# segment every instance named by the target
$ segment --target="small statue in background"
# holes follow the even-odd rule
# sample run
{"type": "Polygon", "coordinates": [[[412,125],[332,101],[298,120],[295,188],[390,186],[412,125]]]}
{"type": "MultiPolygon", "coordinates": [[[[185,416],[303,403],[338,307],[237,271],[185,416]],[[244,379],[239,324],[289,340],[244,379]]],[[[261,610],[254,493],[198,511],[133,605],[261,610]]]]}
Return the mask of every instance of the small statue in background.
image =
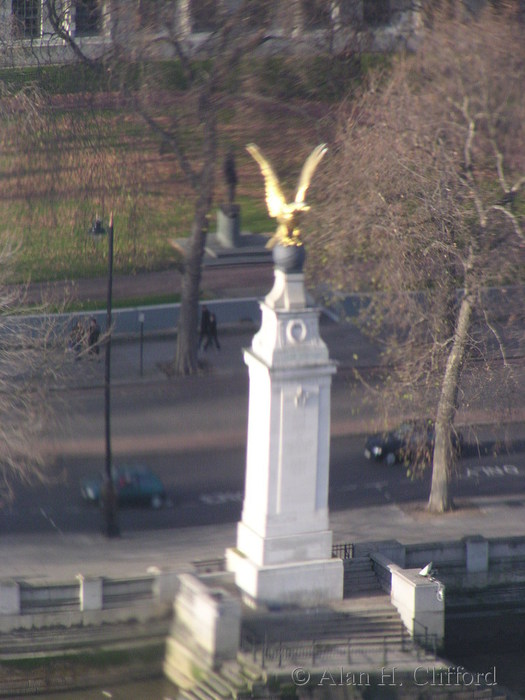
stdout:
{"type": "Polygon", "coordinates": [[[235,192],[238,181],[234,152],[232,147],[230,147],[224,161],[224,174],[228,190],[228,205],[231,210],[235,200],[235,192]]]}

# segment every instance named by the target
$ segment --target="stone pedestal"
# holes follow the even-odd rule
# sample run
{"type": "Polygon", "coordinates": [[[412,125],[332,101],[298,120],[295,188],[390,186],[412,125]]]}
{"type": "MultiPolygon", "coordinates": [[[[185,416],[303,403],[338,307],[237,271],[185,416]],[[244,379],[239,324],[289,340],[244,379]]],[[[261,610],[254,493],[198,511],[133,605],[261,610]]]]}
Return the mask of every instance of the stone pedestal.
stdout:
{"type": "Polygon", "coordinates": [[[391,565],[391,602],[397,609],[405,626],[411,635],[419,638],[419,642],[430,647],[442,648],[445,636],[445,590],[443,584],[431,578],[421,576],[418,569],[401,570],[397,565],[391,565]]]}
{"type": "Polygon", "coordinates": [[[464,538],[466,550],[466,568],[468,574],[475,573],[487,573],[489,568],[489,544],[487,540],[481,536],[474,536],[464,538]]]}
{"type": "Polygon", "coordinates": [[[15,580],[2,580],[0,583],[0,615],[20,615],[20,586],[15,580]]]}
{"type": "Polygon", "coordinates": [[[222,205],[217,212],[217,239],[222,246],[226,248],[234,248],[240,246],[240,206],[235,204],[230,205],[222,205]]]}
{"type": "Polygon", "coordinates": [[[103,606],[103,579],[100,577],[89,577],[79,574],[76,577],[79,582],[80,588],[80,611],[102,610],[103,606]]]}
{"type": "Polygon", "coordinates": [[[245,354],[250,376],[250,393],[246,481],[242,520],[238,525],[237,547],[227,551],[227,568],[235,573],[236,584],[244,592],[246,600],[271,605],[294,604],[314,605],[341,598],[343,593],[343,566],[341,560],[331,558],[332,534],[329,525],[328,500],[331,378],[336,366],[329,359],[327,347],[319,336],[319,310],[307,305],[303,273],[288,273],[276,268],[274,287],[262,304],[262,325],[245,354]]]}
{"type": "Polygon", "coordinates": [[[241,608],[240,602],[219,586],[208,585],[197,577],[189,574],[184,574],[179,577],[180,587],[174,603],[174,620],[171,632],[167,640],[164,667],[164,672],[174,683],[183,688],[190,688],[204,675],[211,671],[215,671],[226,661],[236,660],[240,639],[240,630],[241,608]]]}

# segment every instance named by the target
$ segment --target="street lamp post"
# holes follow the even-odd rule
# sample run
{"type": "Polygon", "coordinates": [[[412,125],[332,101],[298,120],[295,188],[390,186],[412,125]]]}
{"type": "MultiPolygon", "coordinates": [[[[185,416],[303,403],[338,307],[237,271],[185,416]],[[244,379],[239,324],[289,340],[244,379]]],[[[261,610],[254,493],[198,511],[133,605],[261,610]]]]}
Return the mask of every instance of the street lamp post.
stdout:
{"type": "Polygon", "coordinates": [[[138,314],[138,318],[140,326],[140,376],[143,377],[143,356],[144,334],[144,327],[145,315],[143,311],[138,314]]]}
{"type": "MultiPolygon", "coordinates": [[[[104,517],[103,532],[107,537],[116,537],[120,535],[117,517],[117,500],[112,475],[111,428],[111,336],[112,314],[112,289],[113,267],[113,216],[111,212],[108,230],[108,276],[107,299],[105,357],[104,392],[105,444],[105,470],[101,493],[101,503],[104,517]]],[[[106,233],[101,221],[97,218],[91,231],[95,236],[106,233]]]]}

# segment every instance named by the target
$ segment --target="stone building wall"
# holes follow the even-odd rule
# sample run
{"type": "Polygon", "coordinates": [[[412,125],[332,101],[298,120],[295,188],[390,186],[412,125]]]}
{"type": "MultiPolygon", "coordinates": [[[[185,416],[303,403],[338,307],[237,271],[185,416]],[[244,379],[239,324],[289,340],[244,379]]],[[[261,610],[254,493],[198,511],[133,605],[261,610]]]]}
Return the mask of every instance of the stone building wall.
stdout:
{"type": "MultiPolygon", "coordinates": [[[[220,24],[223,13],[236,7],[239,0],[180,0],[173,2],[161,0],[50,0],[60,17],[62,24],[89,57],[96,58],[114,43],[126,49],[132,58],[145,53],[153,58],[168,58],[175,55],[170,38],[177,37],[196,50],[210,31],[220,24]]],[[[291,0],[289,3],[276,3],[269,26],[273,39],[267,42],[267,50],[292,52],[333,50],[338,51],[352,50],[391,51],[412,40],[420,25],[420,1],[415,0],[291,0]]],[[[47,0],[0,0],[0,64],[4,66],[69,62],[75,60],[75,54],[67,42],[55,32],[49,18],[47,0]]],[[[250,25],[255,29],[259,23],[268,21],[267,10],[262,2],[250,25]]]]}

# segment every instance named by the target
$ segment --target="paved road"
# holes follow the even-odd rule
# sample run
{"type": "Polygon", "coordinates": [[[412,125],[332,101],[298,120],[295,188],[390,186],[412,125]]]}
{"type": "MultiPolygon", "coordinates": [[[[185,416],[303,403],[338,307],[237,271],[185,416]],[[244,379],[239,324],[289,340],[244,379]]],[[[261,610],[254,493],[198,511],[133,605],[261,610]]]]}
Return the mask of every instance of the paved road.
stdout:
{"type": "MultiPolygon", "coordinates": [[[[122,530],[134,532],[233,522],[239,519],[243,491],[248,397],[248,377],[240,349],[250,343],[253,330],[225,334],[221,352],[208,353],[209,375],[181,379],[165,377],[158,364],[169,360],[174,349],[174,339],[152,340],[146,344],[144,376],[140,378],[138,365],[139,350],[137,342],[115,344],[114,383],[112,394],[112,444],[115,461],[145,461],[161,476],[170,494],[172,506],[157,513],[147,510],[126,510],[121,513],[122,530]]],[[[103,363],[70,360],[70,386],[56,393],[56,402],[67,416],[62,431],[49,445],[50,453],[57,453],[61,479],[44,487],[19,488],[14,506],[0,515],[0,529],[5,533],[40,531],[63,533],[96,533],[99,526],[99,513],[80,504],[78,484],[81,477],[102,470],[104,462],[104,438],[102,377],[103,363]]],[[[400,467],[393,470],[379,464],[370,464],[362,455],[363,433],[371,429],[375,417],[371,407],[363,401],[363,388],[350,377],[356,347],[361,364],[366,356],[373,365],[374,353],[354,329],[327,323],[322,328],[333,355],[341,365],[332,385],[331,508],[335,511],[357,506],[425,501],[429,490],[428,480],[411,482],[405,478],[400,467]]],[[[461,465],[462,475],[454,491],[464,497],[512,493],[523,489],[523,446],[521,430],[514,428],[514,451],[511,456],[486,454],[492,438],[485,427],[479,456],[475,450],[461,465]]],[[[480,404],[473,415],[493,419],[480,404]]]]}
{"type": "MultiPolygon", "coordinates": [[[[240,435],[238,445],[177,446],[176,442],[152,449],[147,445],[140,450],[119,454],[117,463],[145,461],[161,478],[167,489],[170,500],[168,506],[158,511],[147,508],[125,508],[120,510],[120,521],[123,531],[130,532],[209,525],[236,522],[240,517],[244,486],[245,441],[240,435]]],[[[59,460],[63,477],[54,484],[18,489],[17,499],[13,506],[0,514],[0,530],[5,533],[55,532],[65,534],[97,534],[101,521],[97,508],[81,503],[79,487],[80,478],[102,470],[103,456],[81,456],[59,460]]],[[[407,479],[401,466],[389,467],[380,463],[369,462],[363,455],[363,435],[349,435],[332,437],[330,473],[330,507],[332,511],[394,503],[402,507],[425,500],[429,492],[429,478],[411,481],[407,479]]],[[[493,495],[506,496],[525,491],[525,459],[524,440],[509,453],[494,455],[482,447],[480,455],[474,446],[458,466],[458,477],[453,487],[454,496],[465,498],[493,495]]]]}

